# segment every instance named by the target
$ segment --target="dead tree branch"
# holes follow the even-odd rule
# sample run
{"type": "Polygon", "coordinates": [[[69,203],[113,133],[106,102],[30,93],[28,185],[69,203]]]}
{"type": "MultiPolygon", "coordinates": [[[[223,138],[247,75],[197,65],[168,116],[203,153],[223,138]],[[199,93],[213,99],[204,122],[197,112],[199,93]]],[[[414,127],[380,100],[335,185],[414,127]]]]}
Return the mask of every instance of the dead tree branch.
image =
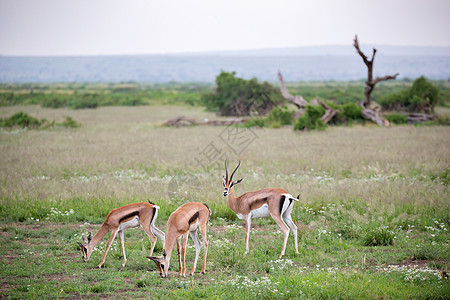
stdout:
{"type": "Polygon", "coordinates": [[[373,66],[375,55],[377,51],[374,47],[373,49],[372,58],[370,61],[368,58],[361,50],[359,46],[359,42],[356,34],[355,36],[353,45],[363,60],[363,61],[367,67],[368,71],[368,78],[366,82],[365,81],[366,86],[364,92],[366,98],[364,103],[364,107],[369,108],[371,104],[371,94],[376,84],[380,82],[393,79],[395,80],[399,73],[392,75],[387,75],[383,77],[378,77],[373,80],[373,66]]]}
{"type": "Polygon", "coordinates": [[[321,117],[321,119],[325,125],[326,124],[338,113],[335,110],[326,104],[321,100],[317,97],[316,100],[317,98],[318,103],[324,107],[326,111],[325,110],[325,114],[321,117]]]}
{"type": "Polygon", "coordinates": [[[293,96],[288,92],[282,75],[280,71],[278,71],[278,76],[280,83],[280,89],[282,94],[285,99],[296,105],[299,109],[295,114],[295,119],[303,115],[307,105],[322,105],[325,109],[325,114],[321,118],[325,124],[329,122],[337,113],[334,109],[327,105],[317,97],[309,103],[305,100],[302,96],[298,95],[293,96]]]}
{"type": "Polygon", "coordinates": [[[285,99],[289,101],[295,105],[300,109],[298,110],[304,110],[308,103],[303,97],[299,95],[293,96],[288,92],[282,75],[280,71],[278,71],[278,76],[280,83],[280,89],[282,94],[285,99]]]}

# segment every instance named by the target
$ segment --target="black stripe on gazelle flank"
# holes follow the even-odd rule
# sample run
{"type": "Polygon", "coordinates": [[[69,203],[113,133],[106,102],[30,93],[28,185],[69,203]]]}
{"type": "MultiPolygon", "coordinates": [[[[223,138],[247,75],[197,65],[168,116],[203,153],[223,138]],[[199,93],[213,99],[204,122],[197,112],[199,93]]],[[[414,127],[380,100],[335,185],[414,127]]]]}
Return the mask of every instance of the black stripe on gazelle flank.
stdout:
{"type": "Polygon", "coordinates": [[[280,216],[282,213],[282,211],[285,199],[286,198],[285,195],[282,195],[280,199],[280,206],[279,208],[280,212],[280,216]]]}
{"type": "Polygon", "coordinates": [[[134,211],[134,212],[128,214],[122,217],[119,221],[119,223],[123,223],[121,222],[123,221],[137,215],[139,215],[139,212],[138,211],[134,211]]]}
{"type": "Polygon", "coordinates": [[[197,220],[199,216],[199,212],[198,211],[190,218],[188,223],[189,225],[197,220]]]}

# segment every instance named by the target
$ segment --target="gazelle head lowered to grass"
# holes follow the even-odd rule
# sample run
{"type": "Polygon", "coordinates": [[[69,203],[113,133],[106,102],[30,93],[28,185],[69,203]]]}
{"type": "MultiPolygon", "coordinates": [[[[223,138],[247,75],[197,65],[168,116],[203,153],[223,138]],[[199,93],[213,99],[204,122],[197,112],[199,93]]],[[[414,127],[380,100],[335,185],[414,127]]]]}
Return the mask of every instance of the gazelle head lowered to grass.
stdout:
{"type": "Polygon", "coordinates": [[[122,266],[124,267],[127,261],[125,252],[124,237],[124,230],[131,228],[139,227],[144,230],[151,242],[151,247],[149,255],[152,255],[158,236],[162,243],[165,244],[165,234],[154,225],[156,219],[158,214],[159,207],[153,203],[141,202],[137,203],[133,203],[111,210],[100,228],[93,237],[90,232],[87,238],[82,237],[83,243],[77,242],[83,254],[83,261],[87,262],[96,246],[107,233],[110,233],[106,248],[98,267],[101,268],[105,260],[110,247],[116,236],[119,235],[120,242],[122,250],[123,261],[122,266]]]}
{"type": "Polygon", "coordinates": [[[209,241],[206,233],[209,218],[211,211],[206,204],[195,202],[190,202],[182,205],[178,208],[170,215],[166,225],[167,231],[162,256],[156,257],[148,256],[148,258],[155,262],[160,272],[162,278],[167,277],[170,263],[171,256],[175,243],[177,244],[179,269],[179,274],[184,277],[186,273],[186,248],[189,235],[194,242],[196,250],[195,258],[192,269],[189,274],[193,275],[196,269],[196,265],[200,254],[201,244],[197,232],[199,231],[202,236],[205,249],[204,254],[202,270],[203,275],[205,273],[207,252],[209,241]]]}
{"type": "Polygon", "coordinates": [[[240,161],[235,169],[232,173],[229,179],[228,176],[227,163],[225,159],[225,166],[226,176],[223,177],[223,181],[224,189],[223,195],[226,197],[232,190],[236,184],[240,183],[243,179],[243,178],[236,180],[233,181],[233,176],[236,171],[239,167],[240,165],[240,161]]]}
{"type": "Polygon", "coordinates": [[[159,257],[147,257],[150,259],[155,262],[160,272],[160,276],[163,278],[167,277],[170,261],[167,257],[166,251],[164,249],[163,254],[163,255],[159,257]]]}
{"type": "Polygon", "coordinates": [[[79,242],[77,242],[80,247],[81,251],[83,255],[83,261],[86,262],[88,261],[93,251],[94,247],[93,248],[90,244],[92,237],[91,233],[90,232],[87,238],[87,239],[83,236],[82,235],[83,244],[79,242]]]}

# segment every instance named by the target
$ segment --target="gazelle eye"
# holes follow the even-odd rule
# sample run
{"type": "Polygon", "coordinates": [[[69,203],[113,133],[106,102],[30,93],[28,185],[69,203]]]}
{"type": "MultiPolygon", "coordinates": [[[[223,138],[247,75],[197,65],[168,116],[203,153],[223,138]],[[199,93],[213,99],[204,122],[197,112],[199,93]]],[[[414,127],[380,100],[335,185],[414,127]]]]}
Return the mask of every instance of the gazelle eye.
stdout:
{"type": "Polygon", "coordinates": [[[161,264],[161,267],[164,271],[164,264],[161,264]]]}
{"type": "Polygon", "coordinates": [[[84,253],[88,254],[87,253],[87,248],[83,248],[84,253]]]}

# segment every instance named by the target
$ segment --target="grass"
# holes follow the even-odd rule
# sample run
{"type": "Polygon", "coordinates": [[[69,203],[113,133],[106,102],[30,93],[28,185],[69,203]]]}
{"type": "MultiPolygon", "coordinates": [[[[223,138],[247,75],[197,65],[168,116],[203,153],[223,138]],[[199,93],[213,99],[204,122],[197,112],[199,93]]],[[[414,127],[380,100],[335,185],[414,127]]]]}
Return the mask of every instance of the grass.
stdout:
{"type": "MultiPolygon", "coordinates": [[[[447,126],[398,126],[387,129],[372,126],[334,127],[322,132],[293,132],[291,128],[267,129],[212,127],[167,128],[158,126],[165,121],[180,114],[211,119],[214,115],[194,107],[163,106],[123,107],[100,107],[94,110],[47,109],[37,105],[1,107],[0,112],[2,119],[21,110],[36,117],[60,121],[68,116],[84,125],[75,129],[53,128],[45,130],[0,130],[0,210],[1,274],[0,296],[14,298],[110,297],[123,298],[273,298],[399,298],[444,299],[450,297],[450,284],[439,273],[450,268],[449,226],[448,179],[450,132],[447,126]],[[170,213],[187,200],[208,203],[213,213],[208,231],[211,243],[207,263],[207,274],[184,278],[178,277],[176,259],[172,260],[171,271],[167,280],[160,279],[155,264],[146,260],[150,243],[142,230],[128,230],[125,235],[128,264],[122,269],[119,241],[115,242],[107,257],[104,269],[97,269],[107,238],[87,263],[83,263],[76,242],[88,232],[94,233],[111,209],[128,203],[149,200],[161,206],[156,225],[162,229],[170,213]],[[289,239],[285,259],[277,260],[282,244],[282,235],[275,223],[268,219],[255,220],[250,237],[250,253],[243,257],[244,239],[242,223],[228,208],[222,195],[223,155],[233,163],[241,159],[242,165],[236,175],[245,179],[236,188],[236,194],[267,187],[282,187],[294,195],[301,194],[292,215],[299,227],[299,255],[295,255],[292,235],[289,239]]],[[[192,266],[195,249],[189,241],[187,268],[192,266]]],[[[161,254],[162,246],[158,241],[154,254],[161,254]]]]}

